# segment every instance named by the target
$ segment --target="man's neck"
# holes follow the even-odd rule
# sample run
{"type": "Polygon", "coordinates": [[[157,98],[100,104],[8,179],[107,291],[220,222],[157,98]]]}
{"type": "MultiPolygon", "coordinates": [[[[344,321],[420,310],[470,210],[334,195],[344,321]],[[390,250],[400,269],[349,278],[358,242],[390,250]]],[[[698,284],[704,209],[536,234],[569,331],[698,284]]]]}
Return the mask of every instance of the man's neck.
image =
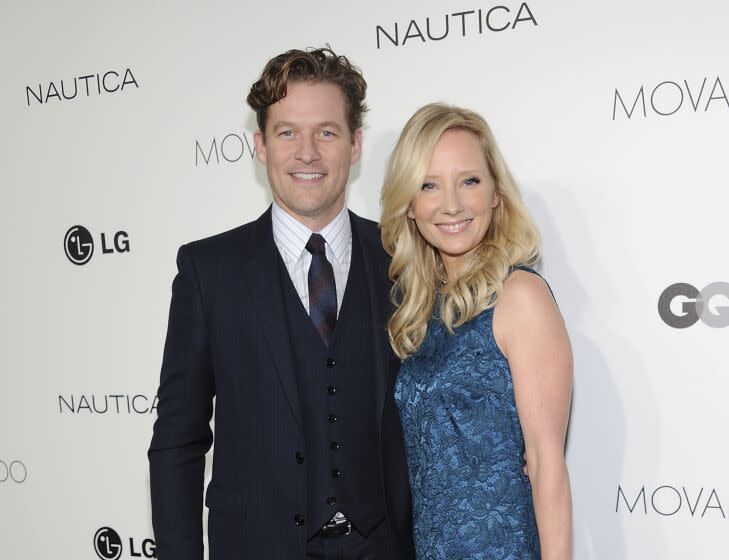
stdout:
{"type": "Polygon", "coordinates": [[[279,201],[274,198],[273,203],[281,210],[306,227],[314,233],[319,233],[331,223],[342,211],[344,207],[344,200],[321,215],[313,216],[309,216],[301,215],[293,211],[279,201]]]}

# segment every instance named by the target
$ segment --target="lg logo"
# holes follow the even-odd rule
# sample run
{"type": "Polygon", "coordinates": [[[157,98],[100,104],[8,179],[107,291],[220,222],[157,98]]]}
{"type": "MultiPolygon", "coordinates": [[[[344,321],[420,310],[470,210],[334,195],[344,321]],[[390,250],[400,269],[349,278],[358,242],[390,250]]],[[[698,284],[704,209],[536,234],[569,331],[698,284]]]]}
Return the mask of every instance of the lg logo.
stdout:
{"type": "Polygon", "coordinates": [[[82,265],[87,263],[93,255],[94,247],[93,239],[89,231],[83,226],[77,225],[70,228],[66,233],[64,239],[64,247],[66,255],[71,262],[77,265],[82,265]]]}
{"type": "MultiPolygon", "coordinates": [[[[119,534],[113,529],[109,527],[102,527],[94,534],[94,548],[97,555],[101,560],[117,560],[121,557],[123,550],[122,540],[119,534]]],[[[157,558],[155,541],[151,539],[143,539],[141,545],[141,549],[137,549],[135,538],[129,538],[129,556],[134,557],[157,558]]]]}
{"type": "MultiPolygon", "coordinates": [[[[64,237],[64,249],[67,257],[74,265],[84,265],[90,261],[94,253],[94,240],[90,231],[83,226],[76,225],[69,228],[64,237]]],[[[117,231],[113,237],[113,247],[108,246],[106,234],[102,232],[100,236],[102,254],[123,253],[130,252],[130,246],[128,234],[124,231],[117,231]]]]}
{"type": "Polygon", "coordinates": [[[94,546],[96,553],[101,560],[116,560],[120,558],[122,551],[122,545],[120,536],[112,529],[108,527],[101,527],[96,533],[94,537],[94,546]]]}
{"type": "Polygon", "coordinates": [[[9,464],[4,461],[0,460],[0,484],[10,481],[19,484],[24,483],[27,477],[27,470],[25,465],[21,461],[15,460],[11,461],[9,464]]]}
{"type": "Polygon", "coordinates": [[[703,289],[699,290],[691,284],[683,283],[673,284],[664,290],[658,301],[658,312],[662,320],[669,326],[679,329],[690,327],[700,320],[706,325],[713,328],[721,328],[729,326],[729,305],[719,305],[716,299],[712,310],[712,300],[718,297],[718,301],[729,299],[729,282],[712,282],[703,289]],[[679,298],[683,299],[678,313],[672,309],[671,304],[679,298]]]}

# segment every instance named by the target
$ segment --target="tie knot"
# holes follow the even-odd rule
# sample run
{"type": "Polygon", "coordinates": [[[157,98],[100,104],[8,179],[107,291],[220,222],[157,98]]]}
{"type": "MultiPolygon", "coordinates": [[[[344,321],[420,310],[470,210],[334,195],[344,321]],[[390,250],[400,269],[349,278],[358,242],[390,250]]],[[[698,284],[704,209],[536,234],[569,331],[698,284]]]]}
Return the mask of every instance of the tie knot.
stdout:
{"type": "Polygon", "coordinates": [[[325,241],[323,237],[319,234],[313,233],[310,238],[306,245],[306,249],[312,254],[325,254],[325,241]]]}

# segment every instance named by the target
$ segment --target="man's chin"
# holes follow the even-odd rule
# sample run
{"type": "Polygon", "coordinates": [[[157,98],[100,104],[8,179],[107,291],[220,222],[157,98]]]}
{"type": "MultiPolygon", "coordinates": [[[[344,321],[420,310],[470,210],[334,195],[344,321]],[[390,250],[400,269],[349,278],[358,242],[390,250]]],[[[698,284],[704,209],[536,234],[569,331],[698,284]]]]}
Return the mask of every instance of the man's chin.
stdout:
{"type": "Polygon", "coordinates": [[[299,216],[311,219],[316,219],[329,214],[334,214],[333,205],[324,203],[323,204],[313,205],[299,205],[292,211],[299,216]]]}

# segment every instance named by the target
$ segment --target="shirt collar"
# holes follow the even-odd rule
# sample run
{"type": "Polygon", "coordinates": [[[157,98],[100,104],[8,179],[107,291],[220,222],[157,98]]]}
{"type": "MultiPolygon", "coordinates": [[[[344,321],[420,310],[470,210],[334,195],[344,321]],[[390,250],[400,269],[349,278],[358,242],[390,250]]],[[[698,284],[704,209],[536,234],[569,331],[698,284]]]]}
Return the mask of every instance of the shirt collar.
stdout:
{"type": "MultiPolygon", "coordinates": [[[[274,239],[277,245],[281,247],[296,261],[300,258],[310,237],[313,232],[307,227],[285,211],[274,201],[272,205],[272,223],[274,239]]],[[[351,244],[352,234],[350,221],[347,208],[343,208],[332,221],[319,232],[324,238],[332,253],[340,264],[344,262],[347,250],[351,244]]]]}

